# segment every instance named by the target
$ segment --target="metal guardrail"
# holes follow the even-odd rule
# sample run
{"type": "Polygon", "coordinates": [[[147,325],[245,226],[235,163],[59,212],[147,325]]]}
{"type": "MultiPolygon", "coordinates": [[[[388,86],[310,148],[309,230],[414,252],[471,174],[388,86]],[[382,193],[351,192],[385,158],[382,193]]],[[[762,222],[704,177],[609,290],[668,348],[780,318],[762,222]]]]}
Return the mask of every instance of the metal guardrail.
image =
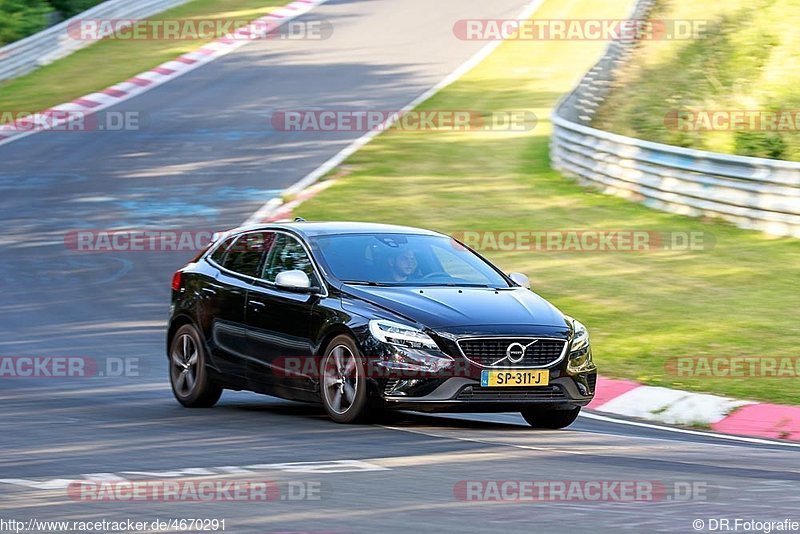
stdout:
{"type": "Polygon", "coordinates": [[[20,76],[68,55],[95,42],[96,41],[76,39],[69,34],[70,25],[82,19],[139,19],[148,17],[168,9],[188,2],[188,0],[109,0],[45,30],[0,48],[0,81],[20,76]]]}
{"type": "MultiPolygon", "coordinates": [[[[742,228],[759,230],[776,235],[800,237],[800,163],[769,159],[728,155],[661,144],[610,133],[589,126],[596,110],[605,98],[616,70],[625,62],[635,46],[636,42],[613,42],[600,60],[584,77],[576,88],[557,105],[552,115],[553,129],[550,148],[551,160],[554,168],[586,185],[598,187],[604,191],[636,201],[653,208],[690,216],[715,216],[728,220],[742,228]]],[[[653,0],[639,0],[630,18],[644,19],[652,7],[653,0]]]]}

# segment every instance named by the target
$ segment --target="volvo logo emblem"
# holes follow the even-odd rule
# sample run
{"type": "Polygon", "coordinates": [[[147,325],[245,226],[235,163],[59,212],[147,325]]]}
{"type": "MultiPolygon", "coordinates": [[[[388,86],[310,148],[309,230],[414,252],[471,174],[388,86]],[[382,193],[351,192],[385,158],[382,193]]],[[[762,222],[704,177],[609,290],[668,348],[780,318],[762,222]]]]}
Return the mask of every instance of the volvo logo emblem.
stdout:
{"type": "Polygon", "coordinates": [[[512,363],[518,363],[524,359],[527,348],[536,343],[539,340],[535,340],[525,346],[521,343],[517,342],[512,343],[507,347],[505,359],[512,363]]]}
{"type": "Polygon", "coordinates": [[[513,363],[517,363],[521,361],[524,357],[525,353],[525,347],[520,343],[516,342],[509,345],[506,350],[506,357],[509,361],[513,363]]]}

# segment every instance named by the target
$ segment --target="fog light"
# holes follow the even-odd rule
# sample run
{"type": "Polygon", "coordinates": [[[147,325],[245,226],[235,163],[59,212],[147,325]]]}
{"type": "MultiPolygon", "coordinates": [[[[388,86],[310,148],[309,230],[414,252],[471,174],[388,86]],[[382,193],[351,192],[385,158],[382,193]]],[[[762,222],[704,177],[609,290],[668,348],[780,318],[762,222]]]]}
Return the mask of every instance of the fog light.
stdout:
{"type": "Polygon", "coordinates": [[[407,380],[392,380],[387,383],[385,390],[386,395],[393,396],[403,396],[407,395],[406,390],[410,389],[423,381],[419,379],[409,379],[407,380]]]}

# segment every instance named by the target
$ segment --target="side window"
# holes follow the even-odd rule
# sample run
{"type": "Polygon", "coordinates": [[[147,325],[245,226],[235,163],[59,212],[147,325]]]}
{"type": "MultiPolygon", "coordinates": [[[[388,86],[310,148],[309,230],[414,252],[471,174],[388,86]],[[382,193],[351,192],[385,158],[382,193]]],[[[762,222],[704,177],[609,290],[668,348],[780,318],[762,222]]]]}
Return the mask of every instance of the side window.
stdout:
{"type": "Polygon", "coordinates": [[[272,283],[280,272],[291,270],[301,270],[307,274],[313,287],[319,287],[320,284],[315,275],[312,263],[304,248],[298,240],[293,237],[286,234],[278,234],[275,240],[275,244],[272,248],[269,253],[263,269],[262,278],[272,283]]]}
{"type": "Polygon", "coordinates": [[[257,276],[261,260],[265,252],[269,250],[275,238],[275,234],[270,232],[255,232],[242,235],[236,241],[229,249],[224,259],[223,267],[234,272],[253,277],[257,276]]]}
{"type": "Polygon", "coordinates": [[[226,238],[220,245],[218,245],[215,249],[210,256],[210,259],[219,265],[223,265],[225,255],[233,242],[236,238],[236,236],[226,238]]]}

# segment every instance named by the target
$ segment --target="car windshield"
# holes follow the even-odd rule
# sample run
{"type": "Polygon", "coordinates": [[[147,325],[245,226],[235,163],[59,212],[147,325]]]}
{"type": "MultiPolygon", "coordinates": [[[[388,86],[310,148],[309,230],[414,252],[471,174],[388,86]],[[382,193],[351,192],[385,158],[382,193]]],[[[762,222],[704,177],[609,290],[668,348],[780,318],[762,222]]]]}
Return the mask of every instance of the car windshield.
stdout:
{"type": "Polygon", "coordinates": [[[312,245],[335,278],[351,284],[399,286],[509,287],[508,283],[492,266],[454,240],[441,236],[409,234],[378,233],[374,234],[354,234],[318,236],[311,239],[312,245]]]}

